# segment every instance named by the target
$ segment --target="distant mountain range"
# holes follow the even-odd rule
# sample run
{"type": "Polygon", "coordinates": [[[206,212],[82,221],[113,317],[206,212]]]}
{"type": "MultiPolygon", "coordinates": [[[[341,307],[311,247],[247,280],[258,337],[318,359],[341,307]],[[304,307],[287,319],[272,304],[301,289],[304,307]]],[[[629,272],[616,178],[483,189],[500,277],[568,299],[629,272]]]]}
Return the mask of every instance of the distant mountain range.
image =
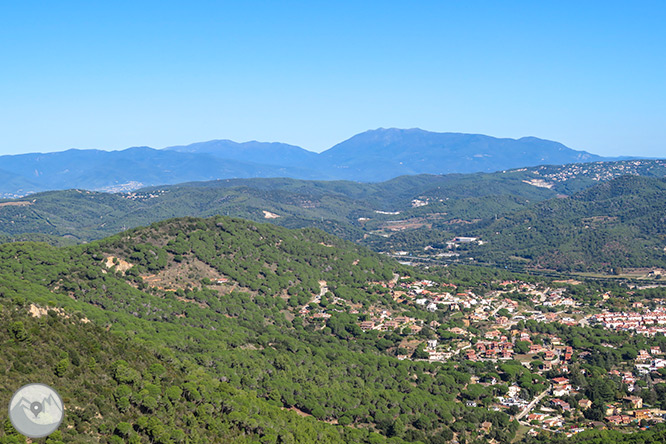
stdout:
{"type": "Polygon", "coordinates": [[[44,154],[0,155],[0,197],[18,197],[41,191],[77,188],[102,191],[128,191],[148,186],[233,178],[284,177],[300,179],[338,180],[342,179],[363,182],[378,182],[404,175],[491,172],[513,168],[549,164],[554,165],[609,160],[596,155],[571,149],[559,143],[531,137],[517,139],[502,139],[481,135],[450,133],[435,133],[417,129],[376,129],[359,134],[319,154],[288,144],[254,142],[238,143],[227,140],[217,140],[167,148],[159,150],[147,147],[135,147],[120,151],[74,150],[44,154]]]}

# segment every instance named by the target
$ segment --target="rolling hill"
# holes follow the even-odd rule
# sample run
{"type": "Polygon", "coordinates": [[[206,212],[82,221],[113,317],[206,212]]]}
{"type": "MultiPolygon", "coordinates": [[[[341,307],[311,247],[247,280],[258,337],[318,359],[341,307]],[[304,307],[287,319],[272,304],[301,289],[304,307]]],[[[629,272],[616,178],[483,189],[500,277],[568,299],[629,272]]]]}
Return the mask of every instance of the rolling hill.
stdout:
{"type": "Polygon", "coordinates": [[[503,264],[511,257],[523,258],[531,267],[571,271],[592,271],[617,272],[626,267],[666,267],[666,179],[624,176],[587,189],[563,199],[553,199],[538,203],[531,207],[493,219],[487,219],[468,230],[467,234],[481,237],[486,243],[470,248],[469,253],[479,258],[503,264]]]}
{"type": "Polygon", "coordinates": [[[400,177],[387,182],[367,184],[344,181],[307,181],[292,179],[235,179],[146,188],[128,193],[108,193],[78,190],[54,191],[34,194],[24,198],[0,202],[0,235],[21,236],[32,233],[45,234],[78,242],[96,239],[133,227],[172,217],[185,216],[209,216],[221,214],[271,222],[292,228],[314,226],[349,239],[360,239],[365,232],[379,229],[399,213],[402,218],[434,213],[436,218],[446,221],[469,217],[476,218],[523,206],[529,201],[543,200],[556,195],[555,191],[530,185],[524,182],[524,173],[514,175],[492,174],[434,176],[426,175],[400,177]],[[420,199],[430,204],[420,208],[413,205],[420,199]],[[479,205],[481,198],[487,205],[479,205]]]}
{"type": "MultiPolygon", "coordinates": [[[[28,197],[0,202],[0,240],[39,240],[58,245],[91,241],[134,227],[173,217],[227,215],[257,221],[264,221],[290,228],[315,227],[350,240],[362,243],[378,251],[407,251],[419,255],[426,247],[436,247],[433,253],[441,252],[451,238],[467,233],[482,234],[487,241],[493,223],[520,217],[522,211],[539,211],[539,204],[560,206],[576,199],[576,194],[627,175],[650,178],[665,177],[666,161],[634,160],[525,168],[494,173],[404,176],[381,183],[358,183],[346,181],[308,181],[292,179],[233,179],[146,188],[128,193],[106,193],[77,190],[56,191],[35,194],[28,197]]],[[[502,246],[493,256],[503,253],[523,257],[498,240],[484,247],[483,257],[489,261],[494,246],[502,246]]],[[[611,270],[610,266],[594,261],[602,256],[589,256],[591,269],[611,270]]],[[[638,198],[623,203],[631,211],[638,211],[643,202],[638,198]]],[[[654,257],[641,261],[634,255],[631,261],[649,265],[654,257]]],[[[616,206],[610,206],[605,216],[614,217],[616,206]]],[[[566,216],[557,224],[574,223],[572,217],[566,216]]],[[[593,198],[581,204],[587,208],[594,204],[593,198]]],[[[560,269],[571,269],[569,265],[561,264],[553,267],[560,269]]],[[[547,242],[556,243],[564,240],[555,237],[547,242]]],[[[635,189],[625,189],[626,193],[640,193],[635,189]]],[[[632,234],[626,239],[636,242],[632,234]]],[[[477,250],[472,257],[481,258],[477,250]]]]}

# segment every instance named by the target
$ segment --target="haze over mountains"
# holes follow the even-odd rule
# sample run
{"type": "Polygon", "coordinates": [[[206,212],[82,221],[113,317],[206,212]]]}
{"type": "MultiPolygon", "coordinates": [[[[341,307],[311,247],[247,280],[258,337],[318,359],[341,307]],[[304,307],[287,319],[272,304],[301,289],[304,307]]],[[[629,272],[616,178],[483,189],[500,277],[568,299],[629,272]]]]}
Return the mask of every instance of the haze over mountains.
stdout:
{"type": "Polygon", "coordinates": [[[610,160],[587,152],[573,150],[559,143],[531,137],[517,139],[502,139],[481,135],[453,133],[435,133],[417,129],[376,129],[359,134],[319,154],[292,145],[256,142],[237,143],[229,140],[216,140],[158,150],[147,147],[135,147],[120,151],[74,150],[44,154],[40,153],[0,156],[0,197],[18,197],[40,191],[76,188],[106,191],[127,191],[147,186],[231,178],[284,177],[303,179],[336,180],[342,179],[363,182],[383,181],[403,175],[490,172],[519,167],[549,164],[559,164],[610,160]]]}

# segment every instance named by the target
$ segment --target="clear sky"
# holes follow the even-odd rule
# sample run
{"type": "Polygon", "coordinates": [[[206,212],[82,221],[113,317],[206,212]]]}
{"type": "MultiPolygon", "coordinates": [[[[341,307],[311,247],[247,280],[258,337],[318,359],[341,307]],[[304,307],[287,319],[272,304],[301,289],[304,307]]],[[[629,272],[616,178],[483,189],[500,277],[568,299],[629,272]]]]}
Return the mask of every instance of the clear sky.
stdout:
{"type": "Polygon", "coordinates": [[[421,128],[431,131],[481,133],[499,137],[534,136],[559,141],[572,148],[604,155],[638,155],[666,157],[666,1],[472,1],[234,1],[48,1],[1,1],[0,6],[0,153],[55,151],[71,148],[121,149],[142,144],[158,148],[213,139],[281,141],[319,152],[357,133],[378,127],[421,128]]]}

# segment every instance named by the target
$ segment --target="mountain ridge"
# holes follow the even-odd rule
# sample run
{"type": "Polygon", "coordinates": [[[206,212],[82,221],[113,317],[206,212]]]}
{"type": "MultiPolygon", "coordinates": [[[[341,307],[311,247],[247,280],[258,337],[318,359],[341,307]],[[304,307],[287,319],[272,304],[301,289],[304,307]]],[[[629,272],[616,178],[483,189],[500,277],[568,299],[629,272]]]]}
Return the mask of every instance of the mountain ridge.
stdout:
{"type": "Polygon", "coordinates": [[[502,170],[504,165],[509,165],[519,158],[522,167],[544,164],[558,164],[604,160],[601,156],[594,155],[586,152],[573,150],[560,143],[534,137],[525,137],[520,139],[500,138],[478,134],[429,132],[417,128],[407,129],[388,128],[368,131],[356,135],[323,152],[322,156],[328,160],[333,168],[343,169],[345,178],[361,173],[367,164],[379,164],[389,171],[379,171],[370,177],[375,180],[386,180],[402,172],[407,174],[422,173],[438,174],[457,173],[486,172],[502,170]],[[409,151],[399,149],[404,144],[411,146],[409,151]]]}
{"type": "Polygon", "coordinates": [[[360,182],[380,182],[403,175],[487,172],[547,164],[563,164],[606,159],[583,151],[573,150],[559,143],[530,136],[519,139],[499,138],[477,134],[428,132],[417,128],[404,130],[391,128],[371,130],[356,135],[318,154],[293,145],[274,142],[268,143],[255,141],[239,143],[223,139],[165,148],[135,147],[114,151],[72,149],[53,153],[35,153],[0,156],[0,175],[8,179],[0,183],[0,197],[19,197],[37,192],[73,188],[93,190],[131,191],[141,187],[230,178],[285,177],[298,179],[349,180],[360,182]]]}

